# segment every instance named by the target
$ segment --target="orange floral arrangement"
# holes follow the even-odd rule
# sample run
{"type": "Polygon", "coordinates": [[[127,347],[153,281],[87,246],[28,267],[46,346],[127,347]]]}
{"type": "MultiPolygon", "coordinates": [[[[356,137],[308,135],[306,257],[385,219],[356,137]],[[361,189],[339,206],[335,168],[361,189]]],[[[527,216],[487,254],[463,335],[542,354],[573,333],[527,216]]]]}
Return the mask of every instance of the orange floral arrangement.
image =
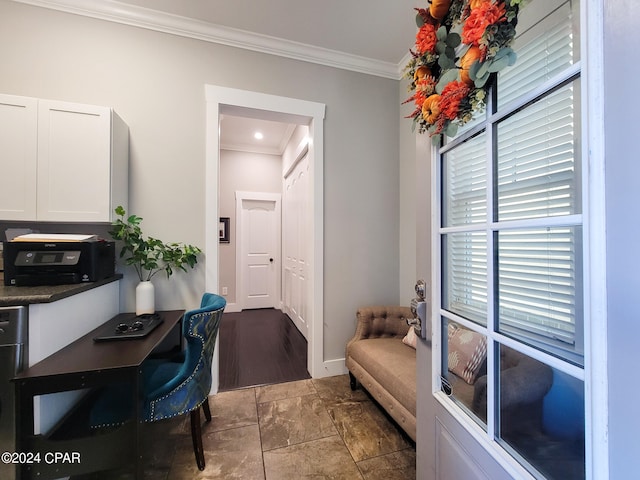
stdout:
{"type": "Polygon", "coordinates": [[[430,0],[429,8],[416,8],[416,21],[418,28],[414,50],[410,50],[412,57],[405,69],[408,77],[412,80],[409,89],[411,95],[404,103],[414,102],[416,108],[408,118],[413,118],[413,126],[421,133],[427,132],[439,143],[442,133],[452,137],[456,135],[458,127],[472,119],[475,112],[483,110],[492,75],[515,63],[517,54],[509,47],[514,39],[518,13],[524,0],[430,0]]]}

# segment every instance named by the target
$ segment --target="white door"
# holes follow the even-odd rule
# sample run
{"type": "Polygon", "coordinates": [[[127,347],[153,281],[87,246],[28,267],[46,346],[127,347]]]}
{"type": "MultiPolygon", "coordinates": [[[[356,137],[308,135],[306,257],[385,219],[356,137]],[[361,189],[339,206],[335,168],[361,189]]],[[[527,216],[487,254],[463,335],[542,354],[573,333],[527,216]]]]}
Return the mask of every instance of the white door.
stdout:
{"type": "Polygon", "coordinates": [[[278,285],[280,264],[280,195],[242,192],[236,192],[238,216],[238,227],[237,231],[239,250],[239,267],[238,271],[240,290],[240,303],[242,309],[272,308],[279,305],[278,285]]]}
{"type": "Polygon", "coordinates": [[[308,198],[309,166],[308,155],[305,155],[285,177],[284,196],[284,241],[283,256],[284,260],[283,271],[283,310],[292,320],[304,337],[308,337],[308,323],[307,319],[308,301],[308,285],[309,253],[308,231],[309,218],[308,198]]]}

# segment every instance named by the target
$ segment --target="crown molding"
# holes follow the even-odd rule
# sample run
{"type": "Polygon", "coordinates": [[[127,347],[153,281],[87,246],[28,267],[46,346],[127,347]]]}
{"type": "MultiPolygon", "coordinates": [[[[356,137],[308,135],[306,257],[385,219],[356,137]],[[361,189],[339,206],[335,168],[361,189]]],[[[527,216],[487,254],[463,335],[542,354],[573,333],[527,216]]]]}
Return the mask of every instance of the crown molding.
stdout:
{"type": "Polygon", "coordinates": [[[220,150],[234,151],[238,152],[277,156],[281,156],[279,149],[275,148],[262,147],[258,147],[254,145],[246,144],[237,144],[227,143],[220,141],[220,150]]]}
{"type": "Polygon", "coordinates": [[[168,13],[111,0],[11,0],[17,3],[25,4],[147,29],[208,42],[225,45],[346,70],[397,80],[401,79],[402,63],[396,64],[319,47],[228,27],[168,13]]]}

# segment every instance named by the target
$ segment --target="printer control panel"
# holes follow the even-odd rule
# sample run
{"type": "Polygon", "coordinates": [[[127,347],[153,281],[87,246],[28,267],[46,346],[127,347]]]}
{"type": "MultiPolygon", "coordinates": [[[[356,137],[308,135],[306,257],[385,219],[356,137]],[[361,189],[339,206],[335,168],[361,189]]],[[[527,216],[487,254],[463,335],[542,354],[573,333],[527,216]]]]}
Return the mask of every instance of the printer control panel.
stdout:
{"type": "Polygon", "coordinates": [[[14,263],[15,266],[44,266],[77,265],[79,261],[81,252],[79,251],[43,251],[25,250],[17,253],[14,263]]]}

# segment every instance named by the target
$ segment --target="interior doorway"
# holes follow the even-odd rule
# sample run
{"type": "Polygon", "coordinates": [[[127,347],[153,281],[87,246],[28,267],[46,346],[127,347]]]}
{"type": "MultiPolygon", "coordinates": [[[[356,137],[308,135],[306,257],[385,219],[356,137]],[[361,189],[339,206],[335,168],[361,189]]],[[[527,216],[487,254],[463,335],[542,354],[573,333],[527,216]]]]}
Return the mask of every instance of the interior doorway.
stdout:
{"type": "MultiPolygon", "coordinates": [[[[309,247],[309,259],[308,276],[305,288],[308,294],[308,344],[307,369],[311,376],[315,378],[324,376],[326,371],[323,362],[323,163],[323,125],[325,105],[313,102],[259,93],[209,85],[205,85],[206,103],[206,190],[205,223],[206,273],[205,286],[207,291],[219,292],[219,265],[218,242],[219,209],[218,196],[220,156],[219,124],[221,114],[234,114],[249,109],[259,118],[309,126],[308,148],[309,174],[309,185],[307,197],[309,216],[307,240],[309,247]]],[[[213,378],[212,393],[217,392],[219,383],[219,360],[216,353],[213,364],[213,378]]]]}

